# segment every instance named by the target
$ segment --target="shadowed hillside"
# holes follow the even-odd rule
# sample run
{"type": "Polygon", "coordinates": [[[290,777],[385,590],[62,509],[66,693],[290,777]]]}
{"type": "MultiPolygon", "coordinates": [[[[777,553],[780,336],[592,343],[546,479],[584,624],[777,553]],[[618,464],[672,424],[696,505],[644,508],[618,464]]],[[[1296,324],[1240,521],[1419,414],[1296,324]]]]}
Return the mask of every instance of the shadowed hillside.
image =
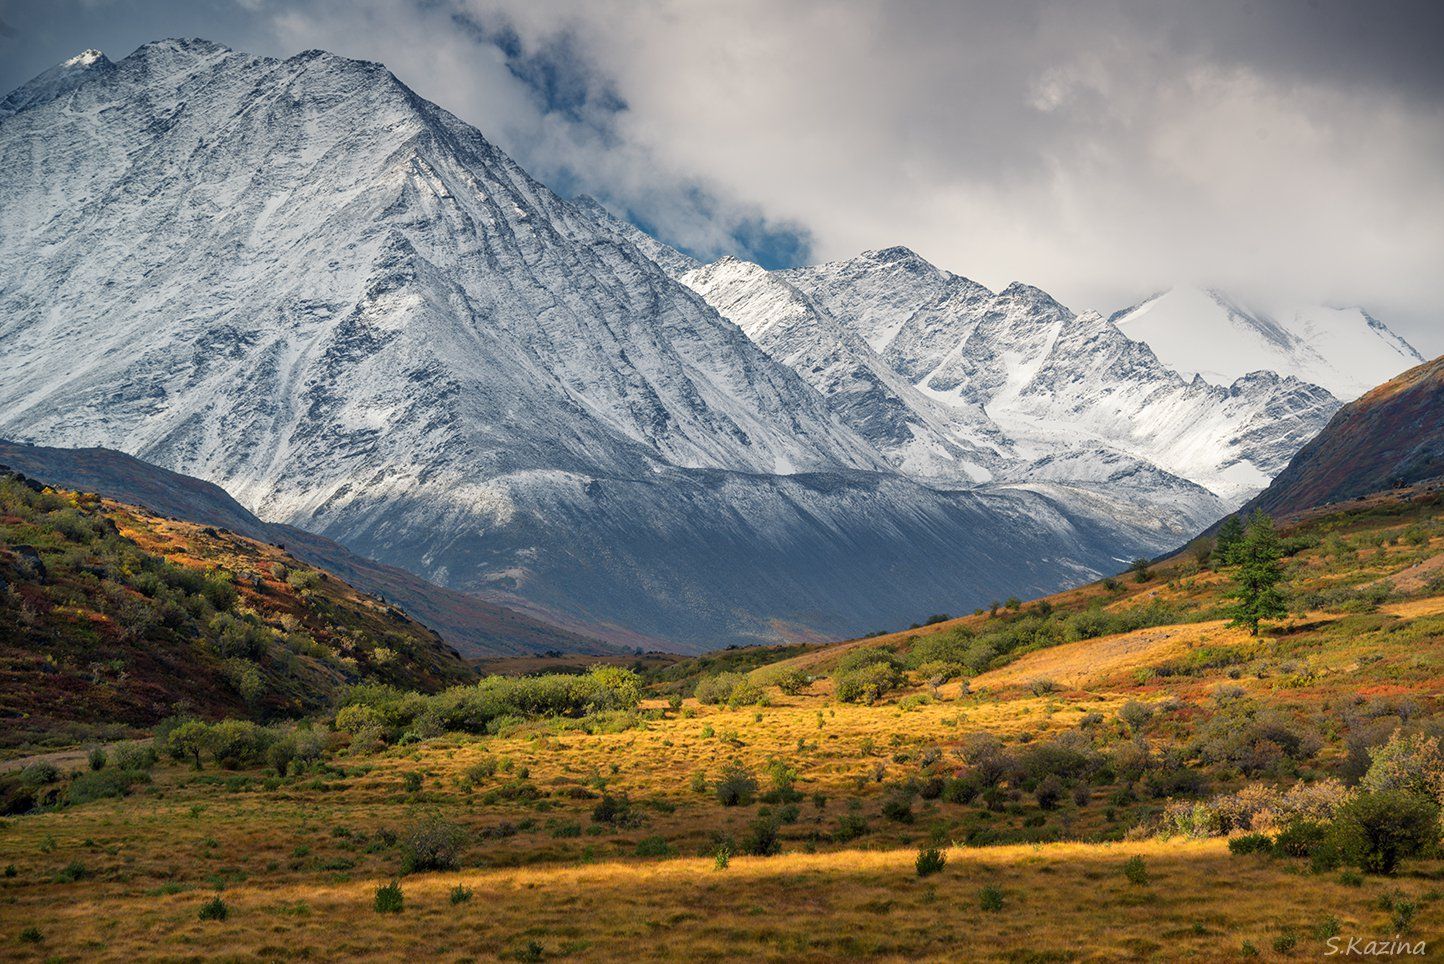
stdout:
{"type": "Polygon", "coordinates": [[[0,464],[73,489],[94,492],[167,515],[211,526],[222,526],[253,539],[285,547],[299,558],[334,573],[361,590],[387,599],[440,633],[467,658],[516,656],[555,651],[585,654],[624,653],[624,649],[592,636],[575,632],[469,594],[440,587],[403,570],[362,557],[330,539],[291,526],[264,522],[240,505],[219,486],[149,464],[124,453],[101,448],[71,449],[44,447],[0,440],[0,464]]]}
{"type": "Polygon", "coordinates": [[[1399,485],[1409,485],[1444,475],[1444,356],[1412,369],[1366,394],[1338,411],[1323,431],[1296,454],[1286,469],[1243,510],[1246,514],[1257,507],[1276,516],[1357,497],[1399,485]]]}

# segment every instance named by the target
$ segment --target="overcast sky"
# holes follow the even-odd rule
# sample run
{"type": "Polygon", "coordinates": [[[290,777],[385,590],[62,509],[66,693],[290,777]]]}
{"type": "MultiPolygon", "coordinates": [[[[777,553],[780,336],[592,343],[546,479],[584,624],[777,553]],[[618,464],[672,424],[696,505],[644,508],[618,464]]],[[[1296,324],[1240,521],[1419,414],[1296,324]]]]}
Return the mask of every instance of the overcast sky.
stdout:
{"type": "Polygon", "coordinates": [[[311,47],[383,62],[418,92],[468,120],[562,194],[591,193],[663,238],[706,258],[730,252],[774,266],[833,259],[895,244],[909,245],[935,263],[999,289],[1014,279],[1040,285],[1074,308],[1113,310],[1173,284],[1214,284],[1268,309],[1292,303],[1362,304],[1431,355],[1444,348],[1444,2],[1019,0],[991,3],[853,3],[788,0],[665,3],[529,0],[0,0],[0,88],[8,90],[81,49],[96,46],[116,60],[147,39],[197,35],[256,53],[287,56],[311,47]]]}

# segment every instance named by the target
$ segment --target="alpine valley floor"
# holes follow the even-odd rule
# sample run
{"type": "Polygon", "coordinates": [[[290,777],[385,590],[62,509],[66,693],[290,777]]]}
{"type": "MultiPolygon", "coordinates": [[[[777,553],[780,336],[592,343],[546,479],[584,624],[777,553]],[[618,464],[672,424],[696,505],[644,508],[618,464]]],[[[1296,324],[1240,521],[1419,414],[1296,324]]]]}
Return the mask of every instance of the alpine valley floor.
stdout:
{"type": "Polygon", "coordinates": [[[406,696],[374,686],[273,740],[315,737],[315,752],[286,757],[214,737],[188,759],[175,722],[161,725],[157,762],[142,740],[107,744],[101,769],[89,769],[86,745],[15,747],[0,772],[10,794],[29,786],[37,806],[0,824],[0,934],[7,960],[661,959],[1130,960],[1314,959],[1354,938],[1444,948],[1444,861],[1407,858],[1393,874],[1367,874],[1326,859],[1238,852],[1237,839],[1180,829],[1178,802],[1201,807],[1232,793],[1266,794],[1357,779],[1361,749],[1399,729],[1436,730],[1444,712],[1444,497],[1423,487],[1318,510],[1281,528],[1289,614],[1254,638],[1219,617],[1229,578],[1198,545],[1151,568],[1054,596],[876,638],[831,645],[735,649],[645,669],[639,705],[570,716],[496,717],[474,734],[436,724],[447,697],[406,696]],[[882,649],[901,665],[872,703],[845,701],[852,674],[882,649]],[[937,662],[959,661],[965,677],[937,683],[937,662]],[[399,911],[382,912],[378,888],[399,886],[399,911]],[[946,865],[923,877],[918,862],[937,847],[946,865]]]}

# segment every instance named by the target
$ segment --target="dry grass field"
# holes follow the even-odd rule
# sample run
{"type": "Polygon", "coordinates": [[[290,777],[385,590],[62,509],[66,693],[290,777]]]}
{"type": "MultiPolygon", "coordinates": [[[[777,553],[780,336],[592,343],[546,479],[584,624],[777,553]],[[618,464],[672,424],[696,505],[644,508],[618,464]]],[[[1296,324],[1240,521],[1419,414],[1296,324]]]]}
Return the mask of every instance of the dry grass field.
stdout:
{"type": "MultiPolygon", "coordinates": [[[[420,728],[373,743],[329,714],[302,725],[331,742],[325,756],[301,768],[162,758],[124,794],[54,803],[0,822],[0,958],[12,960],[640,960],[1149,960],[1312,959],[1327,955],[1329,939],[1399,940],[1437,956],[1444,947],[1444,861],[1410,858],[1393,874],[1366,874],[1300,857],[1232,853],[1225,838],[1160,834],[1169,802],[1348,774],[1357,734],[1397,724],[1436,726],[1444,716],[1444,588],[1428,575],[1444,552],[1439,509],[1403,499],[1309,520],[1288,560],[1291,612],[1255,639],[1217,615],[1226,578],[1182,555],[1147,574],[892,635],[776,653],[724,653],[707,662],[657,660],[641,705],[622,713],[502,720],[485,733],[420,728]],[[968,646],[1031,626],[1034,641],[1091,613],[1125,616],[1149,606],[1175,620],[1064,642],[1026,642],[979,671],[938,683],[914,667],[871,703],[838,698],[846,659],[880,647],[906,661],[913,649],[949,640],[968,646]],[[688,667],[741,668],[760,696],[735,706],[697,701],[688,667]],[[406,871],[418,829],[443,825],[456,835],[444,869],[406,871]],[[986,767],[986,745],[1012,762],[996,785],[967,783],[986,767]],[[919,852],[937,847],[947,858],[941,871],[919,875],[919,852]],[[723,793],[730,767],[754,782],[738,801],[723,793]],[[378,887],[399,883],[400,911],[377,910],[378,887]],[[1269,737],[1229,742],[1257,721],[1269,721],[1269,737]],[[804,682],[784,693],[779,672],[801,669],[804,682]],[[1053,759],[1066,780],[1045,797],[1053,759]],[[1304,735],[1295,748],[1280,725],[1304,735]]],[[[62,787],[84,780],[84,746],[51,755],[62,787]]]]}

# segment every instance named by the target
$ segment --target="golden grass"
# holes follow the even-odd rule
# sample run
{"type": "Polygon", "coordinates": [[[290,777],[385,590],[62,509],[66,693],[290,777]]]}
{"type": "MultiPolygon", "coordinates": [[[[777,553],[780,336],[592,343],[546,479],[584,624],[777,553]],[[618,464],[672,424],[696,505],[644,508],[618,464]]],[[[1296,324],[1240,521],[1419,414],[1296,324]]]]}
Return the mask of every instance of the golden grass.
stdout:
{"type": "MultiPolygon", "coordinates": [[[[1393,929],[1379,897],[1394,890],[1420,907],[1409,941],[1444,942],[1444,862],[1410,862],[1400,876],[1346,887],[1337,874],[1311,875],[1301,862],[1229,855],[1223,841],[1078,842],[949,849],[946,870],[923,880],[913,870],[918,847],[988,829],[1081,841],[1117,837],[1142,811],[1111,812],[1112,786],[1094,786],[1092,799],[1044,813],[1027,798],[994,814],[979,806],[920,799],[913,824],[880,816],[884,788],[917,772],[916,753],[935,745],[950,763],[966,735],[986,731],[1018,744],[1076,728],[1087,713],[1113,714],[1126,700],[1178,696],[1184,708],[1156,738],[1183,742],[1214,687],[1235,684],[1280,707],[1321,707],[1357,694],[1408,695],[1426,716],[1440,708],[1439,651],[1431,620],[1444,613],[1444,596],[1390,603],[1369,614],[1318,613],[1292,619],[1261,641],[1217,621],[1164,626],[1037,651],[972,680],[969,695],[956,683],[871,707],[833,703],[828,679],[764,708],[685,707],[621,732],[592,734],[542,725],[505,737],[447,736],[374,754],[336,758],[338,771],[265,783],[262,774],[199,773],[165,762],[151,786],[131,795],[0,823],[0,867],[14,865],[14,876],[0,877],[0,959],[479,960],[533,955],[578,960],[1107,960],[1231,960],[1248,941],[1266,961],[1323,957],[1325,932],[1388,939],[1393,929]],[[799,815],[782,828],[784,854],[770,858],[735,857],[724,871],[704,857],[718,832],[741,839],[760,807],[722,807],[709,788],[723,766],[734,759],[753,769],[767,790],[766,767],[779,760],[796,769],[799,815]],[[397,850],[376,842],[428,813],[441,813],[470,832],[460,872],[403,877],[406,909],[396,916],[374,912],[374,890],[400,870],[397,850]],[[1149,675],[1203,646],[1246,651],[1248,672],[1149,675]],[[627,796],[644,821],[638,827],[602,826],[591,818],[600,792],[627,796]],[[869,823],[865,849],[829,840],[853,802],[869,823]],[[531,802],[491,796],[523,769],[542,797],[531,802]],[[199,921],[199,906],[219,891],[232,911],[226,921],[199,921]],[[488,758],[508,765],[472,789],[466,772],[488,758]],[[663,837],[673,857],[635,857],[639,840],[663,837]],[[1129,883],[1121,868],[1135,854],[1146,861],[1148,883],[1129,883]],[[1004,892],[1002,910],[984,911],[978,899],[984,886],[1004,892]],[[1051,678],[1063,691],[1035,697],[1027,685],[1051,678]],[[76,860],[87,875],[64,884],[55,875],[76,860]],[[453,906],[448,895],[458,883],[472,890],[471,900],[453,906]],[[1288,956],[1274,946],[1290,934],[1298,944],[1288,956]],[[25,927],[39,929],[40,943],[18,941],[25,927]],[[409,774],[421,775],[421,791],[404,789],[409,774]]],[[[1311,589],[1405,572],[1439,552],[1438,538],[1430,545],[1363,543],[1345,560],[1310,551],[1290,562],[1295,580],[1311,589]]],[[[1180,570],[1142,586],[1126,579],[1122,598],[1095,585],[1052,597],[1056,605],[1134,605],[1155,597],[1183,606],[1216,604],[1222,576],[1180,570]]],[[[788,662],[817,673],[850,647],[901,644],[909,637],[984,621],[974,615],[925,628],[811,651],[788,662]]],[[[1397,533],[1408,521],[1388,520],[1370,530],[1397,533]]]]}
{"type": "MultiPolygon", "coordinates": [[[[1324,928],[1332,918],[1341,934],[1392,937],[1389,915],[1377,901],[1387,889],[1418,900],[1440,866],[1421,866],[1413,876],[1348,888],[1332,876],[1303,876],[1272,860],[1230,856],[1222,843],[1148,842],[1100,845],[1062,844],[951,850],[944,872],[922,880],[915,875],[913,850],[855,851],[734,859],[725,871],[702,859],[610,862],[419,875],[402,879],[405,907],[401,914],[378,914],[371,905],[380,878],[273,886],[236,884],[222,893],[232,912],[225,922],[197,919],[204,893],[146,896],[124,886],[101,885],[71,897],[58,885],[18,895],[5,885],[7,930],[26,920],[40,928],[45,940],[32,948],[11,944],[17,961],[53,957],[91,960],[174,959],[218,955],[233,959],[408,960],[492,959],[525,950],[533,941],[545,955],[583,960],[827,960],[856,956],[898,960],[1009,960],[1030,952],[1035,960],[1217,960],[1235,955],[1247,940],[1271,959],[1275,939],[1293,933],[1304,957],[1322,956],[1324,928]],[[1125,860],[1142,857],[1149,881],[1131,884],[1122,871],[1125,860]],[[978,895],[985,886],[1003,891],[1002,910],[982,911],[978,895]],[[468,903],[451,905],[448,893],[458,883],[474,892],[468,903]]],[[[1419,921],[1409,939],[1438,944],[1444,933],[1439,918],[1419,921]]]]}

